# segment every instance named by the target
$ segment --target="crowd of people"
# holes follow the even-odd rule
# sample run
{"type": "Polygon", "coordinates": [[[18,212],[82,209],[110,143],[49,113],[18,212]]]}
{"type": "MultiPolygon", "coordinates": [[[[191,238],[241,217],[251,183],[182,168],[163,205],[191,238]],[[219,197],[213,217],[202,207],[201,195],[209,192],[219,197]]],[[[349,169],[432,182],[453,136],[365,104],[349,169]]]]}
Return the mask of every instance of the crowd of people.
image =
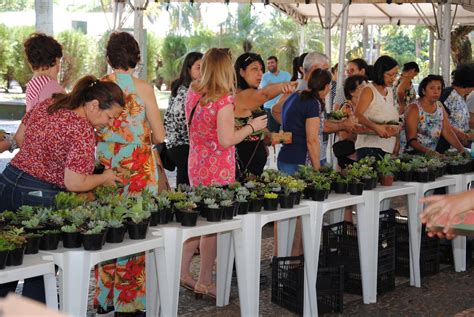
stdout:
{"type": "MultiPolygon", "coordinates": [[[[335,67],[331,68],[328,57],[318,52],[308,52],[294,58],[292,75],[280,69],[277,57],[271,56],[265,59],[256,53],[246,52],[235,58],[229,49],[212,48],[203,53],[191,52],[186,55],[178,78],[172,82],[168,108],[162,121],[152,85],[133,74],[140,60],[139,45],[128,32],[111,33],[106,49],[106,58],[113,72],[101,79],[86,74],[67,94],[58,81],[62,51],[61,45],[52,37],[38,33],[32,34],[24,44],[25,52],[34,74],[26,89],[26,113],[17,132],[0,141],[0,151],[13,150],[18,147],[19,151],[0,176],[0,211],[17,210],[20,205],[51,205],[55,194],[61,191],[86,192],[99,186],[120,184],[121,195],[136,196],[146,190],[154,194],[158,193],[160,157],[153,145],[166,142],[165,156],[177,169],[177,184],[200,185],[233,183],[247,173],[260,175],[267,163],[269,146],[264,135],[281,131],[292,132],[292,142],[281,146],[277,161],[278,169],[290,175],[303,163],[317,170],[327,163],[328,156],[334,154],[341,168],[367,156],[379,159],[388,154],[396,155],[403,152],[441,155],[451,147],[462,153],[470,142],[469,130],[474,124],[474,64],[459,65],[453,73],[451,86],[446,88],[442,76],[430,75],[421,80],[416,93],[413,82],[420,70],[415,62],[404,64],[400,75],[398,62],[389,56],[380,56],[372,66],[359,57],[345,64],[344,83],[337,89],[335,67]],[[342,120],[327,120],[328,113],[338,110],[345,114],[342,120]],[[97,161],[106,169],[100,174],[93,174],[97,161]],[[42,196],[30,194],[41,190],[42,196]]],[[[96,287],[94,302],[99,314],[114,311],[117,316],[140,316],[145,306],[145,292],[136,292],[128,301],[123,300],[123,285],[135,282],[123,275],[123,268],[133,264],[144,277],[144,254],[138,254],[99,264],[95,269],[96,287]]],[[[190,239],[184,245],[180,284],[200,296],[215,297],[216,289],[211,276],[216,257],[216,235],[208,235],[190,239]],[[195,280],[190,272],[191,259],[198,249],[201,257],[199,278],[195,280]]],[[[23,295],[45,302],[41,279],[31,279],[24,282],[23,295]]],[[[434,204],[423,213],[423,221],[430,221],[430,213],[454,204],[450,195],[426,200],[434,204]]],[[[0,296],[14,290],[16,283],[0,285],[0,296]]],[[[463,210],[472,206],[465,202],[463,210]]]]}

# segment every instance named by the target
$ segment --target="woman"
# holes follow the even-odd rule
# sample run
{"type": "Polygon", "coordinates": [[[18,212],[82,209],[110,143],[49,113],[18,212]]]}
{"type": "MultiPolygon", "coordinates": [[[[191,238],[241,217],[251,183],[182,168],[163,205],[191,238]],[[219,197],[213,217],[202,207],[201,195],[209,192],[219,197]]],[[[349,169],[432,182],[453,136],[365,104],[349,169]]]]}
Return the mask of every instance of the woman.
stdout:
{"type": "MultiPolygon", "coordinates": [[[[348,62],[346,66],[345,71],[346,78],[353,76],[359,75],[360,76],[364,76],[368,77],[368,70],[369,66],[365,60],[360,58],[356,58],[348,62]]],[[[342,87],[341,90],[336,92],[333,103],[335,110],[340,109],[345,100],[345,94],[342,87]]]]}
{"type": "Polygon", "coordinates": [[[64,93],[64,89],[59,85],[58,80],[62,55],[62,47],[53,37],[40,33],[32,33],[24,43],[25,54],[29,64],[33,71],[33,77],[26,85],[26,91],[25,100],[27,113],[37,104],[51,97],[55,93],[64,93]]]}
{"type": "MultiPolygon", "coordinates": [[[[15,210],[25,203],[31,205],[52,205],[54,197],[59,191],[65,191],[84,192],[89,191],[100,185],[114,185],[119,179],[112,170],[106,170],[102,175],[93,175],[94,166],[95,138],[95,130],[112,123],[115,117],[119,115],[124,105],[123,92],[116,84],[108,82],[101,82],[92,76],[86,76],[79,80],[70,94],[57,94],[37,105],[30,111],[23,118],[16,135],[20,150],[0,175],[0,184],[4,188],[0,198],[0,212],[6,210],[15,210]],[[41,191],[42,197],[28,194],[36,191],[41,191]]],[[[22,295],[44,302],[44,285],[41,277],[25,282],[22,295]]],[[[14,291],[16,286],[16,282],[1,286],[0,295],[4,296],[9,291],[14,291]]]]}
{"type": "MultiPolygon", "coordinates": [[[[228,49],[212,48],[205,53],[201,65],[201,80],[191,84],[186,101],[186,115],[189,125],[189,136],[190,146],[188,166],[189,177],[191,186],[217,184],[226,185],[235,181],[235,144],[239,143],[254,132],[264,129],[267,123],[266,115],[248,121],[247,125],[238,130],[234,130],[234,116],[233,95],[235,88],[235,74],[232,64],[232,58],[228,49]]],[[[216,235],[210,235],[187,240],[184,245],[181,275],[181,285],[194,291],[197,297],[205,295],[215,298],[216,291],[215,285],[212,281],[212,270],[216,256],[216,235]],[[189,272],[191,260],[195,250],[200,243],[201,258],[199,280],[194,280],[189,272]]]]}
{"type": "Polygon", "coordinates": [[[283,106],[282,111],[282,124],[284,131],[292,132],[293,139],[291,144],[284,144],[279,152],[277,164],[279,169],[289,175],[294,174],[298,168],[298,165],[305,164],[308,153],[312,165],[315,170],[319,170],[320,166],[320,139],[322,136],[321,121],[320,116],[324,107],[324,101],[326,96],[330,90],[330,85],[332,76],[330,72],[322,69],[316,69],[311,74],[308,83],[308,88],[301,92],[297,92],[290,95],[283,106]]]}
{"type": "Polygon", "coordinates": [[[386,153],[393,153],[396,149],[398,130],[390,125],[384,124],[391,121],[398,122],[399,117],[394,102],[392,87],[398,72],[398,63],[392,58],[388,56],[380,56],[374,65],[373,76],[373,83],[369,83],[362,91],[356,107],[355,115],[359,123],[374,131],[376,135],[359,134],[355,144],[358,160],[368,156],[373,156],[378,159],[382,159],[386,153]]]}
{"type": "Polygon", "coordinates": [[[429,75],[421,81],[418,90],[419,98],[414,103],[409,105],[407,111],[405,120],[407,140],[408,139],[406,151],[426,154],[431,155],[440,155],[436,151],[436,147],[441,136],[442,136],[453,146],[460,152],[464,152],[463,146],[458,139],[451,128],[449,123],[447,114],[442,105],[438,100],[444,87],[444,82],[442,76],[436,75],[429,75]]]}
{"type": "MultiPolygon", "coordinates": [[[[342,105],[340,110],[342,111],[350,117],[354,117],[355,113],[355,107],[359,100],[360,93],[367,83],[367,76],[355,75],[347,78],[344,84],[344,92],[346,99],[342,105]]],[[[345,168],[346,165],[354,162],[357,158],[355,154],[355,141],[357,137],[357,134],[343,130],[337,133],[338,141],[333,146],[334,153],[338,160],[338,163],[341,168],[345,168]]]]}
{"type": "Polygon", "coordinates": [[[404,64],[401,75],[399,79],[394,86],[394,92],[396,93],[396,97],[397,101],[399,114],[404,115],[406,108],[406,106],[412,103],[416,100],[416,92],[413,86],[412,80],[417,76],[420,71],[417,62],[410,62],[405,64],[404,64]]]}
{"type": "MultiPolygon", "coordinates": [[[[113,123],[100,131],[97,152],[98,159],[106,169],[111,169],[118,173],[124,186],[120,194],[128,196],[139,196],[145,190],[156,195],[158,191],[158,175],[156,162],[151,145],[164,142],[165,133],[155,96],[153,87],[148,83],[133,76],[134,70],[140,60],[140,52],[139,47],[133,36],[126,32],[111,33],[106,49],[107,60],[114,71],[102,80],[108,82],[114,82],[124,90],[125,107],[119,117],[113,123]]],[[[100,306],[99,312],[106,312],[114,307],[115,313],[134,312],[138,314],[145,309],[145,279],[140,275],[144,273],[145,254],[140,254],[133,256],[125,257],[99,265],[96,271],[97,281],[96,305],[100,306]],[[139,272],[129,279],[125,277],[127,267],[132,266],[139,272]],[[137,296],[130,296],[127,286],[133,285],[137,296]]]]}
{"type": "MultiPolygon", "coordinates": [[[[244,53],[238,57],[234,65],[237,78],[237,86],[234,104],[235,104],[235,125],[236,129],[240,129],[246,125],[255,115],[254,111],[262,108],[263,103],[281,94],[286,94],[292,91],[292,83],[283,83],[271,84],[261,89],[258,89],[264,72],[264,63],[260,55],[253,53],[244,53]]],[[[237,156],[240,161],[241,172],[239,176],[249,173],[256,175],[261,175],[266,163],[268,154],[267,149],[263,141],[263,132],[253,133],[238,144],[236,146],[237,156]]]]}
{"type": "Polygon", "coordinates": [[[198,52],[191,52],[186,56],[178,79],[172,82],[171,87],[171,96],[169,100],[169,104],[164,119],[164,123],[167,134],[167,154],[170,160],[176,165],[177,169],[176,185],[183,184],[189,185],[188,170],[189,141],[188,137],[188,133],[185,116],[185,102],[188,89],[191,82],[200,78],[200,71],[201,61],[203,54],[198,52]]]}

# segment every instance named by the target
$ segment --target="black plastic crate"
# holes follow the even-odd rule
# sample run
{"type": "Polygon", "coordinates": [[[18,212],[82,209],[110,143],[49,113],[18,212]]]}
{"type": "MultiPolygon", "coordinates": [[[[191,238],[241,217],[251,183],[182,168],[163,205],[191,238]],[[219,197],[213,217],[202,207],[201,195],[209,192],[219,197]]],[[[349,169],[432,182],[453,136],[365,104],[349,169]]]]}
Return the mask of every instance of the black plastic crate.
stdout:
{"type": "MultiPolygon", "coordinates": [[[[452,241],[444,239],[443,238],[440,242],[440,264],[454,265],[453,258],[452,241]]],[[[473,244],[474,246],[474,240],[472,240],[468,238],[466,242],[466,267],[469,268],[472,266],[473,254],[474,249],[473,244]]]]}
{"type": "MultiPolygon", "coordinates": [[[[430,238],[425,232],[425,227],[423,224],[422,228],[422,232],[420,252],[420,271],[421,277],[427,277],[439,273],[440,267],[440,245],[438,237],[430,238]]],[[[408,226],[408,219],[405,217],[396,217],[396,274],[402,276],[410,277],[409,239],[408,226]]]]}
{"type": "MultiPolygon", "coordinates": [[[[395,289],[395,274],[394,270],[392,270],[387,272],[383,273],[378,272],[377,277],[377,294],[383,294],[387,292],[395,289]]],[[[346,271],[345,275],[344,284],[345,288],[345,292],[352,294],[356,294],[358,295],[362,294],[362,282],[360,273],[347,273],[346,271]]]]}
{"type": "MultiPolygon", "coordinates": [[[[296,257],[274,257],[272,265],[272,290],[271,301],[276,304],[287,309],[292,312],[302,315],[304,302],[304,256],[298,256],[296,257]]],[[[343,309],[344,271],[343,265],[336,267],[319,267],[318,272],[317,283],[316,287],[317,291],[318,311],[320,314],[325,313],[342,313],[343,309]]]]}

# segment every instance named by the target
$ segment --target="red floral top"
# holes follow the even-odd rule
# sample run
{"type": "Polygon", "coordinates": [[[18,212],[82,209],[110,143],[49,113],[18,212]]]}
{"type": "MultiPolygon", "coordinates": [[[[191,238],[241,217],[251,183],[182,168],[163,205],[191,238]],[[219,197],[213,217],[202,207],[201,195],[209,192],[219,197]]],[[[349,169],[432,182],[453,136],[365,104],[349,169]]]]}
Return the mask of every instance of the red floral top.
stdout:
{"type": "Polygon", "coordinates": [[[52,103],[53,99],[48,99],[39,104],[25,115],[21,123],[26,126],[23,144],[16,156],[12,159],[11,164],[19,169],[40,180],[65,188],[64,181],[64,173],[67,168],[79,174],[92,174],[94,168],[95,136],[94,129],[86,119],[69,110],[61,109],[51,114],[47,114],[47,107],[52,103]]]}

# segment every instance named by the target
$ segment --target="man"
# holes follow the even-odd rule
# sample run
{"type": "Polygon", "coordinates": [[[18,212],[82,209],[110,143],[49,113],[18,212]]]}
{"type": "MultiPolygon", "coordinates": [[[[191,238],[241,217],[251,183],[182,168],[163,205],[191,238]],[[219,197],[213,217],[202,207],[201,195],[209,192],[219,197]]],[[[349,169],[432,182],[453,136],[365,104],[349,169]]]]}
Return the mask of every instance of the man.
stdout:
{"type": "MultiPolygon", "coordinates": [[[[291,76],[288,72],[279,70],[278,67],[278,60],[276,56],[270,56],[267,60],[267,65],[268,71],[263,75],[262,80],[260,85],[262,89],[270,84],[285,82],[291,81],[291,76]]],[[[263,104],[267,113],[268,121],[268,128],[270,132],[278,132],[280,129],[280,124],[276,121],[274,119],[271,114],[271,110],[274,104],[276,104],[282,95],[279,95],[263,104]]]]}

